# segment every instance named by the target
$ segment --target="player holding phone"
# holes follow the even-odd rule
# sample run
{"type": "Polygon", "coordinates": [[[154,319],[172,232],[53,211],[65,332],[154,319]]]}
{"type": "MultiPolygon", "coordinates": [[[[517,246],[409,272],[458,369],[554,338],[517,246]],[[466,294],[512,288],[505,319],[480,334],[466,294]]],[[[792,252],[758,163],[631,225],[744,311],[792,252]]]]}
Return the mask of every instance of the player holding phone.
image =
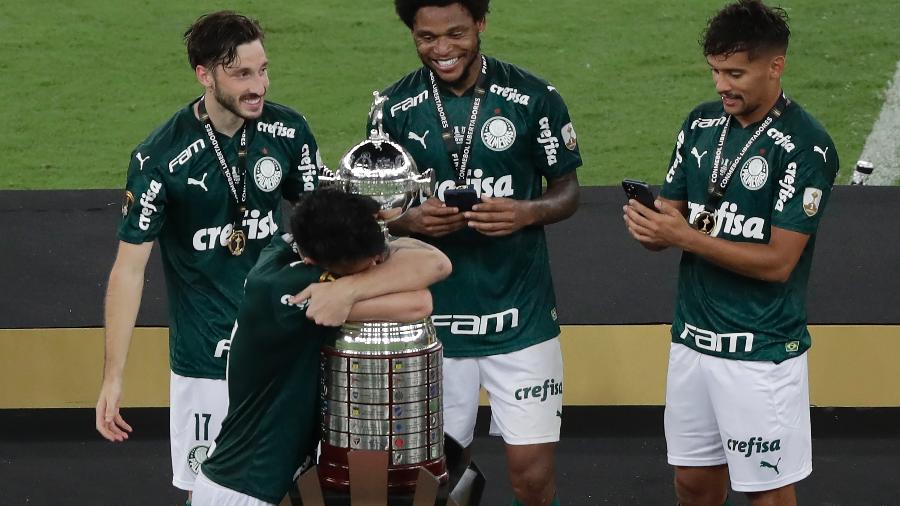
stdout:
{"type": "Polygon", "coordinates": [[[383,92],[390,99],[384,106],[384,130],[411,153],[420,169],[434,168],[437,178],[436,195],[391,224],[393,234],[416,234],[443,251],[452,261],[455,271],[444,281],[433,286],[435,324],[444,346],[445,432],[467,446],[472,442],[480,385],[490,392],[493,422],[506,443],[510,479],[517,500],[530,504],[550,504],[555,494],[554,450],[560,427],[562,367],[557,316],[543,225],[563,220],[576,211],[579,191],[575,169],[582,163],[566,105],[554,86],[518,67],[484,55],[480,51],[480,34],[485,30],[488,0],[395,0],[396,11],[409,29],[423,65],[383,92]],[[538,379],[552,381],[554,394],[545,401],[516,398],[516,390],[533,386],[538,379]],[[542,181],[547,180],[547,190],[542,192],[542,181]]]}
{"type": "Polygon", "coordinates": [[[633,237],[652,251],[674,246],[682,250],[667,381],[665,427],[669,463],[675,467],[676,494],[682,505],[722,505],[730,488],[746,493],[752,505],[796,505],[794,485],[812,472],[807,354],[811,341],[806,324],[805,299],[817,229],[839,166],[834,144],[824,128],[797,103],[783,93],[781,83],[790,33],[784,9],[768,7],[758,0],[742,0],[725,7],[709,21],[702,44],[720,100],[697,106],[682,126],[655,212],[635,201],[625,206],[625,224],[633,237]]]}

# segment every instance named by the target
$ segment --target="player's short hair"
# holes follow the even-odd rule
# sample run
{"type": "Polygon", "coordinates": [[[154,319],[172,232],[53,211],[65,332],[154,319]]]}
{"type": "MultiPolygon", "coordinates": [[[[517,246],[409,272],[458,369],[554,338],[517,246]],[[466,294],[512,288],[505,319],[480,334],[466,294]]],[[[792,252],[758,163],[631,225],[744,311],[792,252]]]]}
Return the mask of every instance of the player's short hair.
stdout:
{"type": "Polygon", "coordinates": [[[385,237],[375,217],[380,208],[379,204],[370,197],[346,193],[335,188],[320,188],[303,195],[293,209],[291,216],[291,232],[302,254],[323,266],[330,267],[363,261],[383,254],[385,250],[385,237]]]}
{"type": "Polygon", "coordinates": [[[740,0],[726,6],[710,19],[700,41],[705,56],[716,55],[730,56],[735,53],[747,51],[749,60],[759,55],[777,52],[783,55],[787,51],[790,35],[786,10],[779,7],[769,7],[759,0],[740,0]]]}
{"type": "Polygon", "coordinates": [[[432,6],[442,7],[458,3],[468,11],[476,22],[484,20],[489,10],[489,4],[490,0],[395,0],[395,10],[402,21],[412,30],[415,19],[417,13],[420,8],[432,6]]]}
{"type": "Polygon", "coordinates": [[[184,36],[189,62],[192,69],[201,66],[211,68],[220,64],[224,66],[230,65],[235,59],[238,46],[258,40],[263,43],[264,33],[257,20],[250,18],[232,11],[218,11],[201,16],[185,31],[184,36]]]}

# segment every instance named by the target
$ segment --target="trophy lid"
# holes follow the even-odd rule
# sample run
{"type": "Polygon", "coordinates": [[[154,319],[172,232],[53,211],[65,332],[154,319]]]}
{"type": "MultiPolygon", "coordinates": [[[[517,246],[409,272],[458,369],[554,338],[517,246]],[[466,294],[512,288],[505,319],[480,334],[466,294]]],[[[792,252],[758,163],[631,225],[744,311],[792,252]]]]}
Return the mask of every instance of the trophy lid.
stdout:
{"type": "Polygon", "coordinates": [[[321,176],[320,181],[326,184],[336,184],[345,192],[369,196],[378,202],[381,207],[380,219],[386,222],[400,217],[421,194],[430,195],[433,182],[433,171],[429,170],[424,174],[420,175],[415,162],[409,153],[399,144],[393,141],[383,128],[383,105],[388,99],[376,91],[369,115],[373,127],[370,131],[369,138],[352,147],[341,159],[333,177],[321,176]]]}

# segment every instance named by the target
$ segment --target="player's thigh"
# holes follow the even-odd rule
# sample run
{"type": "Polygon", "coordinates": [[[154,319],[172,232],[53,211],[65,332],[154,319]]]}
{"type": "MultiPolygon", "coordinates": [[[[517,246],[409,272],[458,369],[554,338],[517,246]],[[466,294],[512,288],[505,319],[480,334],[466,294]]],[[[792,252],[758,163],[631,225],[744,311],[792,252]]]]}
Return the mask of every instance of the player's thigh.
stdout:
{"type": "Polygon", "coordinates": [[[223,487],[212,481],[200,472],[196,479],[191,501],[191,506],[272,506],[272,504],[233,490],[223,487]]]}
{"type": "Polygon", "coordinates": [[[557,337],[511,353],[481,357],[481,382],[489,394],[491,409],[491,434],[500,434],[508,445],[526,445],[559,442],[562,411],[563,385],[563,363],[559,340],[557,337]]]}
{"type": "Polygon", "coordinates": [[[191,490],[200,465],[205,460],[211,446],[218,434],[228,407],[227,382],[222,380],[186,377],[171,373],[170,380],[170,440],[173,471],[173,485],[184,490],[191,490]]]}
{"type": "Polygon", "coordinates": [[[705,467],[725,464],[726,460],[717,421],[703,371],[702,364],[706,356],[678,343],[671,343],[666,386],[666,399],[664,419],[668,463],[674,466],[697,467],[705,467]]]}
{"type": "Polygon", "coordinates": [[[737,491],[756,492],[776,489],[800,481],[811,473],[812,463],[807,356],[806,354],[780,363],[741,361],[716,359],[708,369],[710,389],[728,462],[732,488],[737,491]]]}
{"type": "Polygon", "coordinates": [[[478,357],[449,358],[444,356],[443,363],[443,385],[444,429],[445,433],[460,443],[463,448],[468,447],[474,438],[474,430],[480,394],[480,378],[478,357]]]}

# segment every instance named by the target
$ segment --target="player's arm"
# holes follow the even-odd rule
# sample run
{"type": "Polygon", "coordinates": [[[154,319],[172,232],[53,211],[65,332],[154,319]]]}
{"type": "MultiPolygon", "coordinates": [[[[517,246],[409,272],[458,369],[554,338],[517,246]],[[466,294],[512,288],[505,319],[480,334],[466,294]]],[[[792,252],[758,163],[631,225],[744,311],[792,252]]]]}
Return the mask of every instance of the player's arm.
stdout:
{"type": "Polygon", "coordinates": [[[391,252],[387,260],[360,273],[340,278],[333,282],[312,284],[291,299],[291,303],[298,304],[308,299],[307,316],[318,324],[334,326],[339,325],[346,321],[352,306],[357,302],[392,293],[407,292],[424,289],[430,285],[447,277],[452,269],[449,259],[437,249],[420,241],[409,238],[401,238],[390,243],[391,252]]]}
{"type": "Polygon", "coordinates": [[[118,412],[123,388],[123,378],[125,366],[143,290],[144,274],[153,243],[147,242],[137,245],[120,241],[117,255],[110,273],[105,300],[105,354],[102,386],[96,407],[96,429],[107,439],[113,441],[122,441],[128,438],[128,433],[132,430],[118,412]]]}
{"type": "Polygon", "coordinates": [[[580,195],[579,184],[575,170],[559,176],[547,178],[547,190],[536,200],[520,200],[502,197],[494,198],[482,196],[482,202],[473,206],[473,210],[463,214],[470,227],[488,236],[501,236],[511,234],[527,226],[552,224],[568,218],[577,210],[580,195]]]}
{"type": "Polygon", "coordinates": [[[770,282],[785,282],[795,267],[807,243],[809,235],[773,226],[770,239],[766,244],[730,241],[709,236],[694,229],[686,221],[684,208],[679,209],[666,200],[658,199],[656,203],[660,212],[655,212],[636,202],[626,207],[626,224],[632,236],[641,243],[661,247],[673,246],[698,255],[719,266],[748,277],[770,282]]]}
{"type": "Polygon", "coordinates": [[[351,321],[385,321],[408,322],[419,320],[430,316],[433,308],[430,290],[423,289],[414,291],[389,294],[358,302],[353,305],[347,319],[351,321]]]}

